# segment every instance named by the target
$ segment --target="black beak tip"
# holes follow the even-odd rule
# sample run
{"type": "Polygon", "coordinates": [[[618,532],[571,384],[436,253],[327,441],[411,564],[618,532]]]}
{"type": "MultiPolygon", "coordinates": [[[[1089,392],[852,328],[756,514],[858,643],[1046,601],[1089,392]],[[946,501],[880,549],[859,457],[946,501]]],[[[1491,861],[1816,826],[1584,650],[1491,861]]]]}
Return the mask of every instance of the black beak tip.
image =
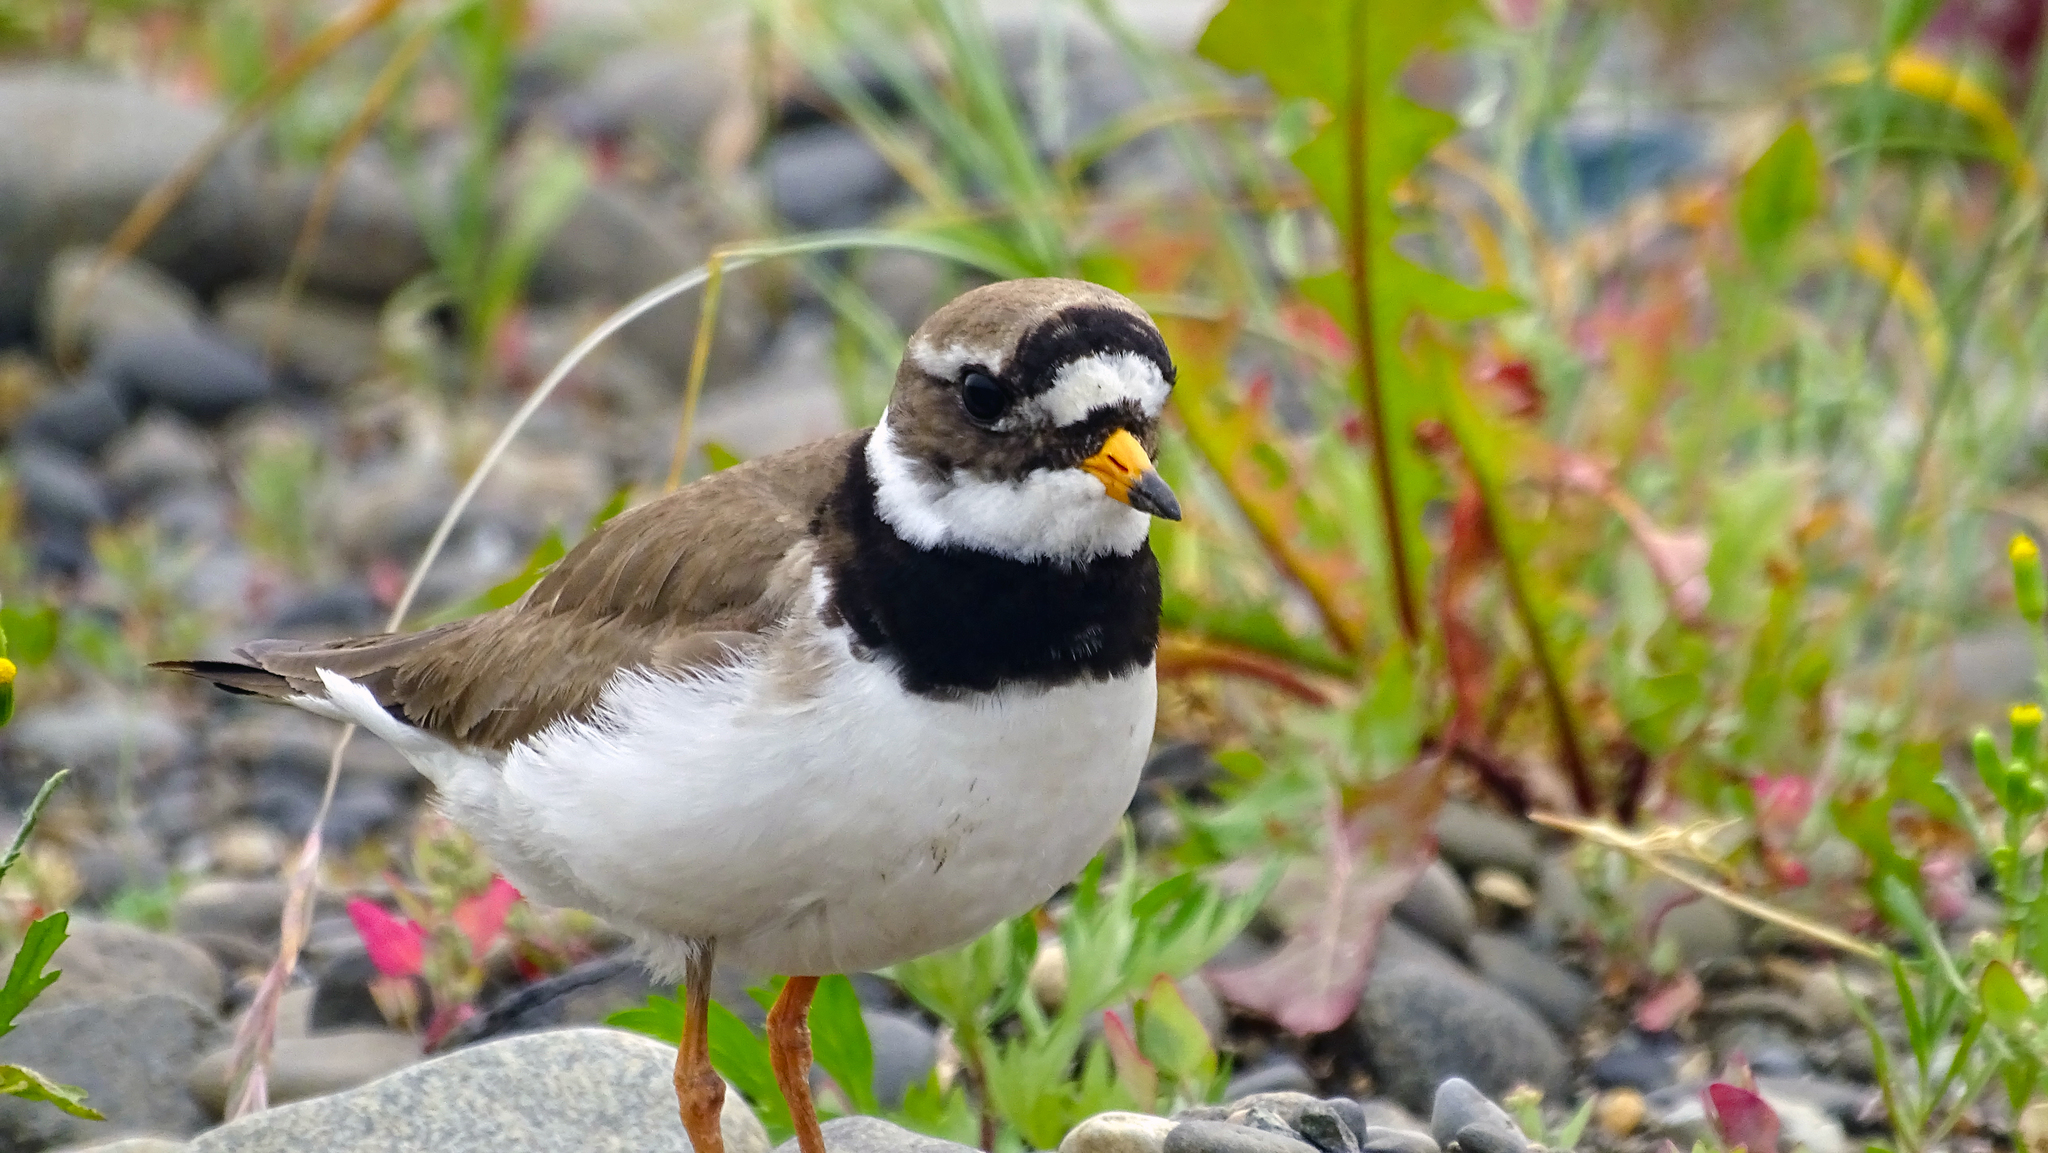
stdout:
{"type": "Polygon", "coordinates": [[[1171,521],[1182,520],[1182,512],[1176,496],[1156,471],[1147,471],[1129,491],[1129,504],[1134,508],[1154,516],[1171,521]]]}

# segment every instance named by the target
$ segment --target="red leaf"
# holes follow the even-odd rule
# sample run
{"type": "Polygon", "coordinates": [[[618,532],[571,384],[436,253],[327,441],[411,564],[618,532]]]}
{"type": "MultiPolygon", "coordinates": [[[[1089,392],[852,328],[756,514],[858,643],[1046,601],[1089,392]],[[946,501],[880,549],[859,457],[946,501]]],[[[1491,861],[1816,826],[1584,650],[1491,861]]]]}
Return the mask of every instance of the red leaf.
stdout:
{"type": "Polygon", "coordinates": [[[356,897],[348,902],[347,911],[366,947],[373,965],[387,977],[410,977],[418,974],[423,966],[425,934],[416,922],[398,918],[367,898],[356,897]]]}
{"type": "Polygon", "coordinates": [[[1705,1111],[1723,1145],[1729,1149],[1746,1148],[1751,1153],[1779,1153],[1780,1122],[1775,1112],[1757,1093],[1729,1084],[1718,1082],[1707,1085],[1703,1095],[1705,1111]]]}
{"type": "Polygon", "coordinates": [[[1157,1101],[1158,1076],[1156,1066],[1144,1056],[1127,1022],[1112,1009],[1103,1012],[1104,1039],[1120,1082],[1144,1108],[1151,1108],[1157,1101]]]}
{"type": "Polygon", "coordinates": [[[1330,814],[1325,895],[1320,907],[1273,956],[1248,968],[1209,974],[1219,992],[1234,1004],[1264,1014],[1298,1036],[1326,1032],[1342,1024],[1350,1016],[1365,985],[1381,928],[1392,908],[1434,858],[1434,817],[1442,799],[1445,776],[1441,759],[1431,758],[1347,798],[1348,820],[1334,807],[1330,814]]]}
{"type": "Polygon", "coordinates": [[[459,901],[453,912],[453,921],[469,940],[473,958],[481,958],[502,930],[509,910],[520,898],[520,892],[501,876],[494,876],[485,893],[459,901]]]}

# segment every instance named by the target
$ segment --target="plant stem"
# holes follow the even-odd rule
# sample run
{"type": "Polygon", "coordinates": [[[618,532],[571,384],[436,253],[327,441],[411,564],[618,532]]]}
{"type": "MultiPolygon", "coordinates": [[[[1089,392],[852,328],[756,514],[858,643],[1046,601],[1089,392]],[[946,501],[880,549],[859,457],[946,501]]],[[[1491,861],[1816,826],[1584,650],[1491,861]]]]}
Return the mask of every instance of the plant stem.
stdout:
{"type": "Polygon", "coordinates": [[[42,811],[59,785],[67,778],[70,772],[68,768],[59,770],[45,781],[30,804],[4,856],[0,858],[0,878],[4,876],[18,860],[30,835],[40,818],[42,811]]]}
{"type": "Polygon", "coordinates": [[[1352,0],[1346,118],[1347,144],[1347,240],[1355,337],[1357,341],[1363,409],[1373,452],[1374,475],[1385,535],[1392,588],[1403,636],[1411,646],[1421,643],[1421,618],[1415,590],[1411,586],[1407,544],[1402,529],[1399,498],[1381,379],[1372,298],[1371,253],[1372,239],[1368,185],[1369,174],[1367,116],[1369,75],[1367,45],[1368,5],[1365,0],[1352,0]]]}

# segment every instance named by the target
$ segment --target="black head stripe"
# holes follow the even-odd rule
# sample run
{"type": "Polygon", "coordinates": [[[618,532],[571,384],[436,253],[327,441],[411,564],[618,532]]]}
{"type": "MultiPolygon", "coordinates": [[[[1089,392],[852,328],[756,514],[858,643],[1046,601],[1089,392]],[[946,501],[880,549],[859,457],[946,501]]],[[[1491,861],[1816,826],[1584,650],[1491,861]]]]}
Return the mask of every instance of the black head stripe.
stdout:
{"type": "Polygon", "coordinates": [[[1174,379],[1174,370],[1163,339],[1146,317],[1124,309],[1095,305],[1077,305],[1066,308],[1036,327],[1021,339],[1003,375],[1026,397],[1049,389],[1060,367],[1087,356],[1119,352],[1133,352],[1154,362],[1168,383],[1174,379]]]}

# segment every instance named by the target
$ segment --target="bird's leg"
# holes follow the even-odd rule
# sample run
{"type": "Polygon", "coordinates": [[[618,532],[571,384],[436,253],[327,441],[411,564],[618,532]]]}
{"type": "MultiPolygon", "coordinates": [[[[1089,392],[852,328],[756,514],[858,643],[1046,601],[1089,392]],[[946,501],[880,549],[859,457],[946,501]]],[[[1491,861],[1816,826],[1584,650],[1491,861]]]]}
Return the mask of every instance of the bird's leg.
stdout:
{"type": "Polygon", "coordinates": [[[709,1061],[708,1013],[712,983],[714,944],[708,941],[687,966],[685,1022],[674,1073],[674,1081],[682,1122],[695,1153],[724,1153],[721,1124],[722,1106],[727,1086],[709,1061]]]}
{"type": "Polygon", "coordinates": [[[813,976],[793,976],[788,978],[767,1016],[766,1029],[775,1078],[788,1106],[801,1153],[825,1153],[825,1145],[810,1090],[809,1076],[812,1060],[807,1015],[820,978],[813,976]]]}

